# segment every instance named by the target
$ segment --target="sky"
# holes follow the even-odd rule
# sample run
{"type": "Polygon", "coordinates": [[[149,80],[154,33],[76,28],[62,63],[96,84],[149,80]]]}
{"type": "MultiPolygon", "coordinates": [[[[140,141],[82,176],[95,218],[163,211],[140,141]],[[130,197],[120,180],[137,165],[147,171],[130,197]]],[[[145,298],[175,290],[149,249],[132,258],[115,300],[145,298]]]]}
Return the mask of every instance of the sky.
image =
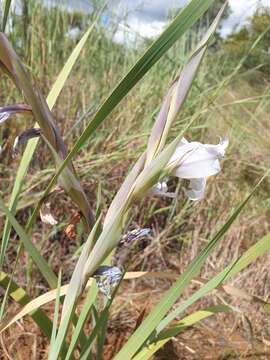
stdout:
{"type": "MultiPolygon", "coordinates": [[[[177,9],[182,7],[189,1],[185,0],[109,0],[110,8],[114,13],[118,28],[114,36],[114,41],[121,43],[130,43],[139,37],[148,38],[152,38],[160,34],[165,27],[168,13],[172,8],[177,9]]],[[[231,15],[227,19],[223,21],[221,29],[221,36],[225,37],[232,32],[235,27],[240,26],[245,23],[255,10],[258,3],[270,7],[270,0],[229,0],[229,4],[232,11],[231,15]]],[[[75,8],[82,11],[91,11],[91,0],[44,0],[42,2],[58,4],[62,1],[66,3],[69,8],[75,8]]]]}
{"type": "MultiPolygon", "coordinates": [[[[115,40],[120,43],[127,41],[128,42],[134,38],[134,32],[146,38],[151,38],[158,35],[165,28],[168,11],[173,8],[176,9],[183,6],[188,2],[185,0],[115,0],[114,3],[116,13],[123,14],[128,10],[128,15],[126,19],[121,21],[119,28],[115,36],[115,40]]],[[[235,27],[240,26],[245,23],[257,8],[258,3],[270,7],[270,0],[229,0],[229,4],[232,11],[231,15],[222,23],[221,32],[221,36],[225,37],[232,32],[235,27]]]]}

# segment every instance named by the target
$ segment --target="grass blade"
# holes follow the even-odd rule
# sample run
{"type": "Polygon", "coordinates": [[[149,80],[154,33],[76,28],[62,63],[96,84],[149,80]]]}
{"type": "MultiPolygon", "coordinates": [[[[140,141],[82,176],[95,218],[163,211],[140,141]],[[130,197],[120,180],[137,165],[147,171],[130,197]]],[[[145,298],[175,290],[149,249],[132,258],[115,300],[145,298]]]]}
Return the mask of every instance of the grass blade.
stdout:
{"type": "Polygon", "coordinates": [[[86,345],[82,350],[80,356],[80,360],[85,360],[89,359],[90,355],[93,344],[93,342],[97,336],[98,337],[97,341],[96,358],[98,360],[101,358],[102,354],[103,345],[105,338],[105,333],[104,333],[106,330],[109,313],[110,308],[117,293],[117,291],[120,285],[123,278],[122,276],[122,278],[116,286],[110,299],[107,299],[106,304],[99,316],[96,316],[96,323],[92,331],[87,340],[86,345]]]}
{"type": "Polygon", "coordinates": [[[199,272],[206,259],[230,227],[241,212],[247,203],[256,191],[270,171],[268,171],[261,179],[250,194],[246,198],[238,207],[229,218],[223,226],[195,259],[191,263],[180,277],[166,293],[160,302],[155,307],[141,325],[130,338],[114,359],[117,360],[123,360],[132,357],[148,338],[159,324],[162,319],[178,298],[183,292],[190,282],[199,272]]]}
{"type": "MultiPolygon", "coordinates": [[[[0,334],[14,323],[18,321],[24,317],[24,316],[28,315],[33,311],[50,302],[55,300],[57,295],[57,290],[53,289],[39,296],[30,302],[14,316],[10,319],[2,323],[0,327],[0,334]]],[[[127,280],[131,279],[146,278],[157,278],[175,280],[178,275],[161,272],[154,272],[150,273],[146,272],[127,272],[123,278],[127,280]]],[[[66,295],[69,284],[61,286],[60,291],[60,298],[66,295]]],[[[86,289],[89,289],[93,284],[93,279],[91,278],[87,281],[86,289]]],[[[6,290],[6,283],[0,281],[0,285],[6,290]]],[[[8,275],[0,273],[0,278],[8,275]]]]}
{"type": "Polygon", "coordinates": [[[58,279],[57,291],[56,296],[55,309],[54,314],[53,325],[50,342],[50,346],[49,357],[50,355],[52,346],[55,341],[56,337],[57,329],[57,324],[59,312],[60,298],[61,279],[62,275],[61,269],[60,268],[58,279]]]}
{"type": "Polygon", "coordinates": [[[66,81],[70,74],[72,69],[76,62],[91,33],[96,25],[98,19],[105,7],[104,5],[103,7],[92,24],[89,28],[84,34],[76,46],[73,50],[69,57],[58,76],[49,93],[46,100],[50,109],[52,109],[55,104],[55,103],[63,88],[66,81]]]}
{"type": "MultiPolygon", "coordinates": [[[[162,320],[157,328],[157,332],[159,332],[165,328],[173,319],[184,311],[188,307],[203,296],[204,296],[214,289],[226,280],[230,278],[234,275],[238,273],[254,261],[260,256],[269,251],[270,247],[270,234],[268,234],[265,236],[249,249],[236,261],[227,266],[223,271],[210,280],[172,312],[168,315],[162,320]]],[[[263,301],[259,298],[259,302],[263,305],[263,301]]],[[[267,302],[265,305],[268,306],[267,302]]]]}
{"type": "MultiPolygon", "coordinates": [[[[10,279],[8,275],[3,272],[0,272],[0,286],[4,289],[9,288],[9,293],[10,297],[14,299],[18,303],[23,306],[27,306],[31,301],[31,297],[26,293],[24,289],[18,286],[14,281],[10,279]]],[[[44,334],[50,339],[52,328],[52,322],[44,312],[40,308],[35,308],[28,312],[32,318],[36,323],[44,334]]],[[[0,329],[4,326],[2,322],[0,329]]]]}
{"type": "Polygon", "coordinates": [[[8,16],[10,9],[11,4],[11,0],[5,0],[4,11],[3,19],[2,24],[2,31],[5,32],[6,24],[7,24],[8,16]]]}
{"type": "MultiPolygon", "coordinates": [[[[222,275],[216,275],[221,279],[227,279],[239,272],[256,260],[259,257],[266,253],[270,248],[270,234],[267,234],[241,256],[239,260],[228,266],[222,273],[222,275]]],[[[3,322],[0,327],[0,334],[14,323],[20,320],[27,315],[44,305],[56,299],[58,290],[54,289],[43,294],[31,301],[14,316],[7,321],[3,322]]],[[[127,272],[124,277],[124,280],[145,278],[144,279],[160,278],[161,279],[177,280],[178,274],[159,272],[127,272]]],[[[264,305],[270,305],[254,295],[250,295],[236,288],[229,286],[224,286],[216,290],[221,290],[232,296],[241,296],[254,302],[258,302],[264,305]]],[[[214,278],[208,282],[210,286],[207,292],[212,290],[221,283],[219,279],[216,283],[214,278]],[[214,283],[215,281],[215,285],[211,285],[214,283]]],[[[60,291],[60,297],[66,295],[69,284],[61,286],[60,291]]],[[[200,298],[206,294],[205,289],[206,282],[204,279],[204,286],[198,291],[200,298]]],[[[93,284],[93,280],[91,277],[86,285],[86,289],[89,289],[93,284]]],[[[6,283],[0,281],[0,285],[6,290],[6,283]]],[[[0,273],[0,279],[8,276],[3,273],[0,273]]],[[[194,281],[202,283],[202,279],[196,280],[194,281]]],[[[191,302],[195,302],[198,298],[196,294],[196,299],[191,302]]],[[[160,329],[163,328],[160,324],[160,329]]]]}
{"type": "MultiPolygon", "coordinates": [[[[49,93],[47,97],[47,101],[49,109],[51,110],[55,104],[60,93],[64,86],[67,79],[71,72],[74,65],[78,59],[80,53],[91,33],[95,25],[98,18],[97,18],[80,40],[70,55],[66,63],[61,71],[58,76],[49,93]]],[[[11,195],[9,208],[13,215],[16,211],[19,195],[20,194],[23,182],[32,158],[38,143],[38,139],[34,139],[29,141],[24,152],[17,172],[16,177],[11,195]]],[[[3,263],[8,241],[10,234],[11,226],[7,218],[4,228],[1,245],[0,264],[0,269],[3,265],[3,263]]],[[[39,125],[36,122],[35,126],[39,125]]]]}
{"type": "Polygon", "coordinates": [[[5,205],[1,197],[0,198],[0,208],[5,214],[9,220],[9,221],[20,238],[23,242],[24,246],[32,258],[45,279],[47,281],[51,288],[57,287],[57,277],[51,269],[47,263],[36,248],[29,237],[21,226],[9,210],[5,205]]]}
{"type": "Polygon", "coordinates": [[[52,347],[50,356],[49,358],[50,360],[57,359],[62,351],[66,335],[71,321],[74,314],[74,310],[76,302],[78,296],[84,288],[86,284],[83,283],[83,274],[85,263],[89,255],[89,251],[91,250],[91,245],[96,235],[99,230],[99,226],[101,219],[101,215],[93,227],[93,228],[88,238],[78,261],[72,275],[67,291],[63,305],[58,333],[55,341],[52,347]]]}
{"type": "MultiPolygon", "coordinates": [[[[191,0],[189,4],[185,6],[180,13],[168,27],[148,49],[116,87],[100,107],[91,121],[85,129],[52,179],[44,192],[44,197],[48,194],[56,182],[59,176],[67,164],[73,157],[87,142],[96,129],[106,118],[128,93],[151,68],[172,46],[202,15],[210,6],[215,0],[191,0]]],[[[40,205],[38,205],[33,212],[32,216],[33,220],[38,213],[40,205]]]]}
{"type": "Polygon", "coordinates": [[[187,5],[186,5],[180,13],[168,27],[148,49],[140,59],[136,63],[124,78],[120,82],[101,106],[92,120],[77,141],[69,155],[69,159],[85,144],[93,132],[108,115],[119,103],[137,83],[175,42],[194,24],[209,7],[214,0],[193,0],[187,5]]]}
{"type": "Polygon", "coordinates": [[[202,320],[218,313],[231,311],[230,307],[223,305],[218,305],[206,309],[197,311],[192,314],[187,316],[179,321],[173,326],[161,334],[160,335],[153,344],[151,344],[146,348],[145,348],[132,359],[134,360],[146,360],[148,359],[161,348],[173,337],[177,335],[191,326],[202,320]]]}
{"type": "MultiPolygon", "coordinates": [[[[88,291],[84,304],[79,317],[78,322],[72,334],[71,342],[70,342],[67,354],[65,358],[65,360],[70,360],[77,344],[79,337],[83,330],[84,325],[87,320],[90,311],[98,293],[98,289],[95,283],[96,282],[91,281],[92,285],[88,291]]],[[[86,346],[86,343],[83,345],[86,346]]]]}

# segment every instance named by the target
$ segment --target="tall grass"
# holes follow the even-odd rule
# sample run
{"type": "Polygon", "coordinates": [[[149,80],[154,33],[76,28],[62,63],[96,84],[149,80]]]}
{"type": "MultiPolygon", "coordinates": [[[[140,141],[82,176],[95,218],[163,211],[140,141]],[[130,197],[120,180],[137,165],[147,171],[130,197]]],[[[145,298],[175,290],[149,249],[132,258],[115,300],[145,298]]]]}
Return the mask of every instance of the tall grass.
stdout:
{"type": "MultiPolygon", "coordinates": [[[[101,265],[111,263],[112,253],[129,225],[136,222],[143,226],[158,218],[160,232],[167,242],[177,240],[184,244],[190,234],[182,235],[188,216],[192,217],[193,207],[181,197],[181,205],[176,198],[171,202],[145,198],[150,188],[170,172],[166,166],[184,132],[203,137],[217,127],[223,132],[229,122],[231,136],[238,125],[226,117],[238,106],[253,120],[257,120],[256,113],[244,106],[254,100],[260,114],[264,108],[268,93],[238,102],[233,99],[228,105],[219,101],[220,94],[230,95],[229,83],[237,76],[241,66],[241,58],[238,70],[221,79],[215,77],[223,60],[210,50],[205,62],[201,64],[219,19],[211,27],[202,42],[191,55],[183,50],[192,37],[184,34],[210,5],[211,1],[204,2],[193,0],[175,19],[163,34],[140,56],[141,51],[114,44],[106,28],[91,26],[101,11],[91,16],[67,13],[58,9],[41,9],[37,2],[31,2],[28,20],[31,31],[28,36],[20,36],[23,22],[14,14],[14,29],[8,35],[17,53],[23,57],[27,71],[31,71],[31,79],[42,85],[42,93],[48,92],[54,79],[56,84],[46,98],[50,109],[54,106],[58,125],[71,151],[60,156],[54,153],[59,150],[51,140],[46,139],[56,159],[56,172],[51,161],[51,156],[44,144],[40,145],[35,155],[36,140],[28,144],[21,160],[12,161],[7,141],[4,150],[7,155],[3,161],[3,199],[0,203],[1,210],[6,216],[6,225],[2,242],[2,264],[10,248],[17,248],[17,258],[14,272],[5,264],[8,274],[1,273],[0,284],[6,291],[1,313],[5,312],[5,302],[9,296],[22,305],[28,304],[16,318],[4,320],[1,329],[5,330],[17,319],[29,313],[50,341],[49,359],[63,358],[70,359],[79,348],[81,360],[91,356],[102,357],[111,306],[117,299],[120,282],[109,299],[104,299],[104,308],[97,303],[98,290],[94,282],[89,279],[101,265]],[[86,198],[95,216],[95,224],[90,231],[85,224],[77,225],[77,237],[61,265],[56,255],[57,247],[48,243],[47,236],[57,238],[70,219],[68,208],[74,210],[64,194],[52,193],[49,198],[57,197],[60,202],[53,203],[56,216],[64,221],[52,230],[36,221],[39,209],[50,193],[60,175],[67,176],[67,163],[78,154],[76,165],[83,189],[87,189],[86,198]],[[171,100],[172,117],[157,117],[161,99],[178,73],[179,66],[182,70],[178,86],[182,95],[171,100]],[[79,43],[66,36],[70,25],[77,22],[87,31],[79,43]],[[17,272],[27,268],[28,292],[38,298],[33,300],[15,281],[17,272]],[[56,298],[53,322],[39,307],[56,298]],[[9,209],[5,205],[9,200],[14,161],[20,163],[9,209]],[[56,291],[44,293],[40,299],[34,284],[45,281],[56,291]],[[130,164],[139,158],[121,187],[119,185],[130,164]],[[24,246],[15,247],[11,224],[24,246]],[[42,275],[42,280],[31,272],[32,260],[42,275]],[[193,86],[179,117],[178,112],[193,81],[193,86]],[[90,335],[85,331],[89,316],[92,316],[90,335]],[[28,256],[26,267],[22,263],[23,247],[28,256]],[[59,326],[57,320],[61,300],[63,304],[59,326]],[[41,234],[40,242],[35,243],[33,235],[41,234]],[[143,211],[138,211],[138,202],[143,204],[143,211]],[[64,289],[60,284],[70,280],[64,289]],[[152,128],[155,117],[158,124],[152,128]],[[147,156],[138,157],[147,150],[147,156]],[[216,118],[224,120],[219,125],[216,118]],[[113,200],[113,193],[120,188],[113,200]],[[64,271],[67,264],[70,273],[64,271]],[[77,263],[74,267],[74,252],[77,263]],[[194,81],[200,63],[201,67],[194,81]],[[26,228],[23,222],[28,218],[26,228]],[[55,274],[59,270],[59,280],[55,274]]],[[[232,205],[239,204],[234,212],[231,205],[226,207],[227,215],[222,214],[222,221],[218,221],[218,210],[207,199],[203,211],[209,212],[205,218],[215,222],[206,235],[208,242],[189,264],[148,315],[138,326],[118,354],[113,354],[115,359],[148,359],[163,345],[186,328],[213,314],[233,311],[232,307],[217,306],[193,313],[179,323],[171,325],[172,321],[193,303],[210,292],[231,276],[236,274],[268,250],[268,235],[249,249],[242,257],[234,256],[231,263],[172,311],[172,307],[211,256],[212,251],[221,244],[224,236],[252,198],[261,199],[267,203],[263,186],[267,186],[267,163],[256,167],[257,174],[251,186],[242,187],[232,205]],[[255,185],[260,174],[262,179],[255,185]]],[[[1,80],[7,91],[1,100],[3,104],[21,101],[21,96],[6,77],[1,80]]],[[[1,51],[2,64],[14,61],[13,53],[1,51]]],[[[25,122],[23,118],[10,127],[11,134],[18,133],[25,122]]],[[[230,195],[230,189],[224,181],[222,188],[224,202],[230,195]]],[[[9,69],[11,78],[20,76],[15,65],[9,69]]],[[[230,163],[234,158],[232,154],[225,163],[225,171],[231,171],[230,163]]],[[[27,92],[27,85],[17,80],[17,86],[27,92]]],[[[184,186],[180,181],[177,186],[177,194],[184,186]]],[[[84,213],[81,203],[77,201],[80,210],[84,213]]],[[[132,276],[128,271],[124,277],[132,276]]],[[[71,187],[66,186],[67,194],[71,187]]]]}

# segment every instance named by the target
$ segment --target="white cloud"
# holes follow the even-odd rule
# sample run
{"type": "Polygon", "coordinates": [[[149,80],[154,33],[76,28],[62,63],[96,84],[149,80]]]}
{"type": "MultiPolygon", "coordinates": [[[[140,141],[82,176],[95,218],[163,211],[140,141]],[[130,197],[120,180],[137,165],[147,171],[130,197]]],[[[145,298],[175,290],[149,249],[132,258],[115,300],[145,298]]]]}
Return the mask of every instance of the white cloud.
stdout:
{"type": "Polygon", "coordinates": [[[150,39],[155,37],[159,35],[164,29],[166,24],[165,21],[160,21],[154,20],[150,22],[145,21],[141,21],[138,17],[132,16],[125,21],[120,23],[116,32],[114,35],[114,41],[118,43],[122,43],[135,45],[140,43],[144,39],[150,39]]]}
{"type": "Polygon", "coordinates": [[[221,35],[224,37],[231,33],[234,28],[238,28],[244,24],[247,23],[248,19],[255,11],[259,3],[260,4],[266,6],[270,6],[270,0],[230,0],[229,3],[232,12],[230,16],[223,23],[223,25],[221,31],[221,35]]]}
{"type": "MultiPolygon", "coordinates": [[[[157,36],[161,33],[165,26],[168,13],[171,9],[177,9],[184,6],[189,0],[109,0],[110,8],[118,18],[119,26],[114,38],[115,42],[128,44],[141,41],[140,37],[147,38],[152,38],[157,36]]],[[[231,15],[222,23],[221,34],[224,38],[234,29],[246,23],[248,18],[255,12],[258,3],[266,6],[270,6],[270,0],[229,0],[229,4],[232,11],[231,15]]],[[[66,6],[71,9],[71,8],[87,12],[91,10],[91,0],[65,0],[66,6]]],[[[13,10],[15,7],[18,12],[20,0],[12,0],[13,10]]],[[[41,0],[46,4],[59,3],[59,0],[41,0]]]]}
{"type": "MultiPolygon", "coordinates": [[[[143,0],[114,0],[114,9],[116,14],[120,17],[127,13],[126,20],[120,21],[119,27],[114,37],[114,41],[131,45],[137,44],[141,42],[140,38],[152,38],[158,36],[164,29],[166,25],[166,19],[168,12],[171,8],[181,8],[188,0],[143,0]]],[[[229,0],[229,4],[231,9],[231,14],[227,19],[223,21],[221,29],[221,36],[225,37],[232,32],[232,30],[245,24],[250,16],[253,14],[257,7],[258,3],[266,6],[270,6],[270,0],[242,0],[229,0]]]]}

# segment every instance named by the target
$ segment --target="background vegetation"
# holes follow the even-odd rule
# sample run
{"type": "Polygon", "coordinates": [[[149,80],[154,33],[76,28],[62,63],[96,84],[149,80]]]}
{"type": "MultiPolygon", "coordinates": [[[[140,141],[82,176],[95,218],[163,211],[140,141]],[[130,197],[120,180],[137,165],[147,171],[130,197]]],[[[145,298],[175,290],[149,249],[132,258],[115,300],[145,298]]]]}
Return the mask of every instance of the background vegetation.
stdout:
{"type": "MultiPolygon", "coordinates": [[[[197,117],[186,137],[209,143],[217,142],[219,136],[229,136],[230,146],[220,175],[209,183],[205,200],[194,204],[185,198],[179,183],[171,182],[179,191],[177,200],[153,198],[147,198],[135,208],[130,219],[130,227],[151,227],[151,236],[135,245],[128,255],[129,271],[168,271],[180,274],[232,210],[251,190],[269,166],[270,142],[269,102],[270,92],[270,12],[269,8],[260,7],[246,25],[224,40],[217,36],[203,62],[184,107],[173,129],[172,137],[178,134],[192,117],[197,117]]],[[[102,206],[105,211],[123,180],[130,166],[145,148],[146,140],[168,85],[208,25],[212,14],[205,18],[170,49],[104,122],[75,160],[76,168],[91,205],[95,209],[98,184],[101,184],[102,206]]],[[[53,111],[68,147],[72,147],[100,104],[142,53],[149,43],[140,38],[140,47],[126,47],[113,42],[113,36],[117,28],[116,19],[109,28],[100,23],[95,28],[58,99],[53,111]]],[[[222,302],[238,309],[235,314],[216,315],[168,343],[155,357],[159,359],[240,358],[270,358],[269,315],[252,299],[215,292],[197,303],[194,309],[222,302]]],[[[72,50],[93,19],[91,15],[44,7],[37,1],[28,1],[22,16],[14,14],[9,19],[9,39],[46,96],[49,90],[72,50]],[[78,36],[67,36],[72,27],[79,27],[78,36]]],[[[39,219],[35,224],[32,239],[55,273],[64,268],[61,282],[66,283],[70,278],[82,240],[82,225],[74,220],[78,211],[63,192],[56,192],[50,198],[52,212],[60,223],[53,228],[44,224],[39,219]]],[[[208,279],[236,258],[270,230],[270,181],[268,177],[215,251],[208,259],[200,275],[201,280],[208,279]]],[[[104,359],[110,359],[138,324],[140,315],[152,308],[170,284],[169,280],[146,279],[124,282],[112,309],[105,346],[104,359]]],[[[46,359],[49,344],[31,320],[25,318],[1,335],[1,358],[21,358],[46,359]]],[[[21,192],[16,219],[25,224],[37,200],[55,171],[49,150],[40,143],[32,161],[21,192]]],[[[0,128],[1,150],[0,158],[1,194],[8,203],[20,157],[12,158],[12,143],[16,135],[28,127],[28,119],[24,114],[0,128]]],[[[269,267],[270,258],[269,253],[251,265],[229,283],[267,301],[270,295],[269,267]]],[[[47,290],[46,284],[28,257],[23,255],[15,270],[14,279],[34,297],[47,290]]],[[[0,97],[1,106],[21,101],[20,94],[2,71],[0,77],[1,90],[0,97]]],[[[13,271],[18,241],[16,234],[12,232],[3,268],[9,275],[13,271]]],[[[119,265],[128,260],[126,250],[118,247],[114,262],[119,265]]],[[[7,314],[14,314],[18,308],[11,300],[6,307],[7,314]]],[[[47,312],[52,316],[54,305],[46,305],[47,312]]],[[[195,281],[185,295],[199,285],[195,281]]],[[[0,225],[3,230],[4,218],[1,213],[0,225]]]]}

